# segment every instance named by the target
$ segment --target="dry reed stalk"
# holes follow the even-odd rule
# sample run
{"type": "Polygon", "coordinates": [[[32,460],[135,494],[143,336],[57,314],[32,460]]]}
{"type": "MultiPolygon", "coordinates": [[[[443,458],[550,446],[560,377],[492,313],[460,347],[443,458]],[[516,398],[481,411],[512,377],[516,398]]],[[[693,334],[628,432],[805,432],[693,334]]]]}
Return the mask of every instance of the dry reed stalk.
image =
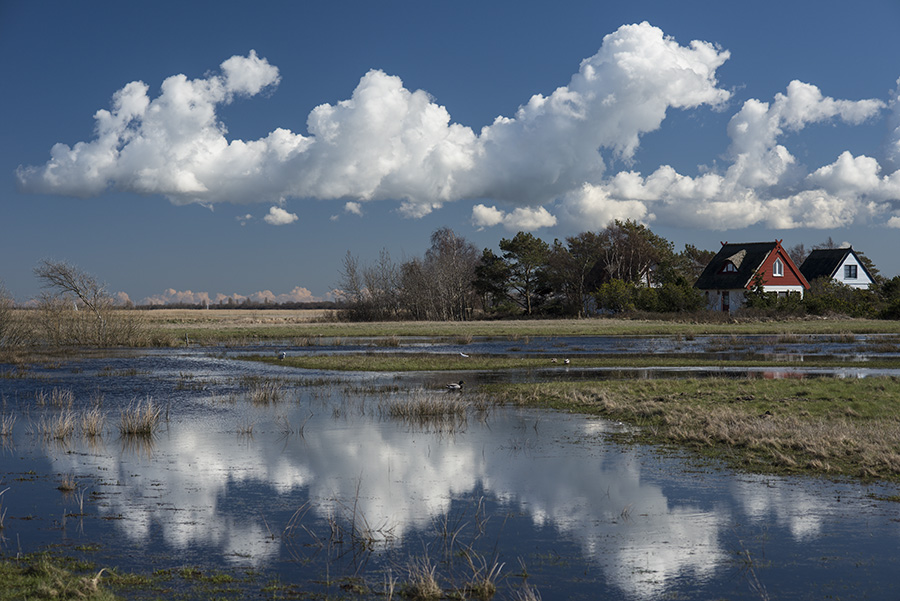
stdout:
{"type": "Polygon", "coordinates": [[[0,417],[0,437],[11,437],[17,418],[14,414],[5,414],[0,417]]]}
{"type": "Polygon", "coordinates": [[[484,601],[491,599],[496,594],[497,588],[497,581],[505,564],[499,563],[493,561],[489,564],[487,559],[472,552],[467,552],[465,556],[473,573],[471,580],[468,583],[466,588],[469,593],[477,599],[484,601]]]}
{"type": "Polygon", "coordinates": [[[69,410],[65,410],[53,417],[46,416],[42,416],[37,426],[38,433],[45,439],[63,441],[69,438],[75,432],[77,421],[75,414],[69,410]]]}
{"type": "Polygon", "coordinates": [[[101,437],[105,426],[105,415],[98,406],[93,408],[85,411],[81,415],[80,420],[81,430],[84,437],[91,438],[97,438],[101,437]]]}
{"type": "Polygon", "coordinates": [[[275,404],[279,402],[283,399],[284,395],[283,387],[281,383],[274,381],[265,381],[263,382],[254,382],[251,386],[249,392],[249,397],[252,404],[257,405],[266,405],[275,404]]]}
{"type": "Polygon", "coordinates": [[[57,488],[59,490],[68,493],[73,491],[77,488],[74,476],[70,474],[65,474],[57,488]]]}
{"type": "Polygon", "coordinates": [[[406,596],[413,599],[424,601],[440,599],[443,595],[443,591],[439,585],[435,576],[436,568],[431,562],[427,556],[412,559],[407,565],[408,577],[404,592],[406,596]]]}
{"type": "Polygon", "coordinates": [[[162,417],[162,409],[154,404],[151,398],[148,397],[144,402],[139,401],[133,402],[122,412],[119,427],[122,436],[131,437],[149,437],[153,435],[158,427],[162,417]]]}

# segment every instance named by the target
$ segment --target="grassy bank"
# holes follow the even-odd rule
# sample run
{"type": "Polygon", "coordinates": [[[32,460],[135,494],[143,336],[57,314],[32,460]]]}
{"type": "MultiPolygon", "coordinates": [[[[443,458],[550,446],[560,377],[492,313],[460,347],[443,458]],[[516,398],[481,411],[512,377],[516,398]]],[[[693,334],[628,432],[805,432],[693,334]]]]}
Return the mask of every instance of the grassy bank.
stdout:
{"type": "Polygon", "coordinates": [[[321,311],[257,310],[156,310],[143,312],[142,318],[153,340],[167,340],[174,344],[183,343],[185,338],[198,343],[231,342],[238,343],[248,340],[282,340],[324,337],[359,337],[424,336],[457,337],[491,336],[496,337],[630,335],[640,336],[663,335],[671,336],[781,334],[900,333],[900,321],[848,319],[812,319],[781,321],[738,320],[716,321],[595,318],[587,319],[474,321],[462,322],[377,322],[351,323],[328,321],[329,314],[321,311]]]}
{"type": "Polygon", "coordinates": [[[552,359],[545,357],[507,356],[481,356],[437,355],[413,353],[379,353],[289,356],[282,360],[274,356],[253,356],[240,358],[304,369],[343,371],[399,372],[410,371],[492,371],[512,369],[614,368],[633,369],[656,367],[671,368],[700,367],[711,370],[730,368],[827,368],[831,367],[880,369],[897,367],[897,361],[889,359],[876,359],[865,361],[849,361],[825,357],[805,358],[801,361],[788,358],[780,360],[712,360],[689,357],[666,357],[620,354],[580,356],[570,358],[570,365],[565,365],[561,357],[553,364],[552,359]]]}
{"type": "Polygon", "coordinates": [[[55,557],[45,553],[18,558],[0,557],[0,601],[41,600],[57,600],[78,599],[88,601],[112,601],[120,598],[107,590],[102,577],[110,578],[106,570],[85,574],[71,558],[55,557]]]}
{"type": "Polygon", "coordinates": [[[897,402],[900,397],[900,378],[833,379],[826,378],[801,380],[707,379],[583,382],[490,386],[489,393],[499,401],[587,413],[639,426],[626,436],[628,440],[658,444],[678,444],[721,459],[738,468],[767,473],[829,475],[900,482],[900,416],[897,412],[897,402]]]}

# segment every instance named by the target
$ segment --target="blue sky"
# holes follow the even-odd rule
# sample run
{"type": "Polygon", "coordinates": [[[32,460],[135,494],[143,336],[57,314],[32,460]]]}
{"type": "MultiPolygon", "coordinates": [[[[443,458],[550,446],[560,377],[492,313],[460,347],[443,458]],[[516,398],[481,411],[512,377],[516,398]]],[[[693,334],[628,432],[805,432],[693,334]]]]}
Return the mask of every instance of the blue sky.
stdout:
{"type": "Polygon", "coordinates": [[[385,248],[397,262],[424,254],[432,231],[446,225],[483,249],[526,229],[548,241],[604,226],[611,218],[637,219],[681,248],[687,243],[715,251],[720,243],[782,239],[785,245],[848,242],[871,258],[885,276],[900,275],[900,1],[727,3],[698,1],[548,2],[25,2],[0,0],[0,174],[0,281],[21,302],[40,293],[32,269],[43,258],[64,259],[95,275],[134,301],[254,296],[268,290],[277,300],[326,298],[339,281],[342,258],[348,250],[366,264],[385,248]]]}

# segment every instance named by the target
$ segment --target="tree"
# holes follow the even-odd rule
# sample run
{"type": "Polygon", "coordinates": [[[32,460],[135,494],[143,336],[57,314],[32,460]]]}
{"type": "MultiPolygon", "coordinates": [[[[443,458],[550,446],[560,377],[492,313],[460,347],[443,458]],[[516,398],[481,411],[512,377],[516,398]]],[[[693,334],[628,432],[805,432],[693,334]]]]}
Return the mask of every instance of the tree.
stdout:
{"type": "Polygon", "coordinates": [[[101,346],[113,344],[134,344],[140,334],[140,320],[135,312],[115,313],[115,300],[106,290],[106,285],[90,274],[67,262],[45,259],[33,270],[46,292],[41,301],[41,307],[46,316],[53,317],[50,321],[53,325],[53,343],[91,344],[101,346]]]}
{"type": "Polygon", "coordinates": [[[658,283],[654,279],[652,269],[671,258],[673,252],[672,243],[652,232],[649,228],[632,220],[621,221],[617,219],[601,232],[602,242],[602,251],[598,265],[602,270],[602,280],[619,279],[637,284],[642,283],[646,285],[658,283]]]}
{"type": "MultiPolygon", "coordinates": [[[[107,344],[107,330],[109,313],[114,303],[112,298],[106,291],[105,285],[101,283],[93,276],[64,261],[56,261],[45,259],[40,262],[34,271],[36,276],[42,283],[42,287],[49,290],[52,297],[58,300],[68,301],[62,307],[70,302],[76,311],[79,303],[94,315],[95,327],[91,342],[101,345],[107,344]]],[[[87,342],[90,340],[74,340],[71,342],[87,342]]],[[[53,309],[58,312],[58,304],[53,309]]]]}
{"type": "Polygon", "coordinates": [[[513,293],[510,297],[525,310],[527,315],[532,315],[535,309],[534,303],[542,268],[545,266],[549,250],[549,244],[529,233],[519,231],[512,239],[502,239],[499,245],[509,269],[510,276],[509,281],[513,293]]]}
{"type": "Polygon", "coordinates": [[[555,294],[563,299],[565,312],[582,318],[586,313],[586,306],[593,280],[591,274],[599,259],[602,248],[602,239],[594,232],[585,232],[575,236],[567,237],[565,246],[556,239],[549,250],[544,277],[555,294]]]}
{"type": "Polygon", "coordinates": [[[808,257],[809,253],[805,248],[804,243],[799,243],[787,249],[787,252],[792,261],[799,267],[805,260],[808,257]]]}
{"type": "Polygon", "coordinates": [[[474,291],[481,297],[482,305],[485,311],[494,311],[500,308],[508,295],[510,272],[509,267],[502,257],[497,256],[492,250],[485,248],[474,271],[474,291]]]}
{"type": "Polygon", "coordinates": [[[433,303],[438,319],[465,320],[471,311],[474,292],[473,283],[478,262],[478,252],[476,247],[445,226],[434,231],[431,237],[431,247],[426,251],[423,265],[423,269],[431,283],[430,290],[434,298],[433,303]]]}
{"type": "Polygon", "coordinates": [[[692,286],[695,283],[701,274],[714,257],[716,253],[708,250],[702,250],[690,244],[685,244],[684,248],[676,257],[676,268],[679,274],[683,276],[692,286]]]}

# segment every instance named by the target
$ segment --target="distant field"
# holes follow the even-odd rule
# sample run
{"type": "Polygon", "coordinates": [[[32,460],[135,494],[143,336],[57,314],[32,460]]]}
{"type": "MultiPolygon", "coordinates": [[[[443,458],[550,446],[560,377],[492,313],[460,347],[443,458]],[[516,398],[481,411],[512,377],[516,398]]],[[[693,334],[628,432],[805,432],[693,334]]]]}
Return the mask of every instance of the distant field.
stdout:
{"type": "Polygon", "coordinates": [[[267,326],[290,325],[309,323],[323,319],[329,311],[325,310],[281,310],[277,309],[267,310],[235,309],[220,310],[184,309],[160,309],[141,311],[149,326],[166,329],[190,327],[211,327],[252,328],[262,325],[267,326]]]}
{"type": "Polygon", "coordinates": [[[833,334],[900,333],[900,321],[848,319],[811,319],[776,321],[734,321],[710,323],[690,321],[600,318],[578,319],[520,319],[455,322],[422,322],[408,321],[351,323],[334,321],[332,310],[213,310],[161,309],[141,312],[149,329],[158,336],[182,338],[186,335],[197,341],[237,341],[248,338],[273,339],[325,336],[349,337],[356,336],[449,336],[453,337],[496,336],[512,337],[527,336],[666,335],[687,337],[708,334],[731,335],[773,334],[833,334]]]}

